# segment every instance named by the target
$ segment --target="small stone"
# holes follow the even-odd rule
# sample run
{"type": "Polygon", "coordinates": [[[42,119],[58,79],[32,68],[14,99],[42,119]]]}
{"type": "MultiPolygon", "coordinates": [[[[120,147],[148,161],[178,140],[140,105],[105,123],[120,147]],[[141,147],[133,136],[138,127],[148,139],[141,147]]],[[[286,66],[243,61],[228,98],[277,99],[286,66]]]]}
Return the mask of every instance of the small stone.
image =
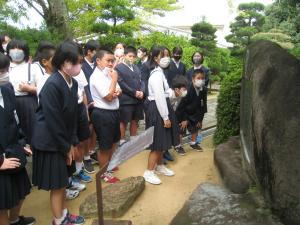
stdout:
{"type": "MultiPolygon", "coordinates": [[[[102,190],[103,202],[103,213],[105,217],[117,218],[123,215],[130,207],[134,202],[139,195],[141,194],[145,187],[145,181],[143,177],[139,176],[140,177],[130,177],[123,180],[117,183],[107,186],[102,190]]],[[[97,199],[96,192],[90,195],[81,203],[79,208],[80,214],[87,218],[95,218],[98,216],[97,209],[97,199]]]]}

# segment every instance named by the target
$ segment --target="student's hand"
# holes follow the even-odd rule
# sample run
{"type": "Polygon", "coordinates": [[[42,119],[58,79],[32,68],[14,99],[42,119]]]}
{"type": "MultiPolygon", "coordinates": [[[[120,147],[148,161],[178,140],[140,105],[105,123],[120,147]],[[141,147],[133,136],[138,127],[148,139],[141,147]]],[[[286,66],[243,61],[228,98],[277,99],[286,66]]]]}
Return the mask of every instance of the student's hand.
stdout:
{"type": "Polygon", "coordinates": [[[168,120],[164,120],[164,127],[167,128],[171,128],[171,122],[168,118],[168,120]]]}
{"type": "Polygon", "coordinates": [[[142,91],[136,91],[135,97],[139,99],[143,99],[143,95],[144,95],[142,91]]]}
{"type": "Polygon", "coordinates": [[[180,128],[183,130],[185,130],[187,128],[188,122],[189,121],[182,121],[180,124],[180,128]]]}
{"type": "Polygon", "coordinates": [[[2,166],[1,165],[0,170],[13,169],[17,168],[21,165],[19,161],[20,161],[19,159],[15,158],[4,158],[4,160],[2,166]]]}
{"type": "Polygon", "coordinates": [[[95,103],[94,102],[90,102],[88,105],[88,108],[93,108],[95,103]]]}
{"type": "Polygon", "coordinates": [[[122,90],[119,88],[117,88],[115,92],[117,97],[121,95],[122,94],[122,90]]]}
{"type": "Polygon", "coordinates": [[[76,147],[72,146],[71,147],[68,154],[67,155],[67,165],[71,166],[69,165],[71,165],[73,160],[74,160],[75,150],[76,147]]]}
{"type": "Polygon", "coordinates": [[[30,92],[32,90],[32,86],[25,82],[21,82],[19,85],[19,90],[23,92],[30,92]]]}
{"type": "Polygon", "coordinates": [[[197,128],[202,128],[202,122],[198,122],[197,124],[197,128]]]}
{"type": "Polygon", "coordinates": [[[31,151],[30,147],[24,147],[24,149],[25,153],[31,156],[32,154],[32,149],[31,151]]]}

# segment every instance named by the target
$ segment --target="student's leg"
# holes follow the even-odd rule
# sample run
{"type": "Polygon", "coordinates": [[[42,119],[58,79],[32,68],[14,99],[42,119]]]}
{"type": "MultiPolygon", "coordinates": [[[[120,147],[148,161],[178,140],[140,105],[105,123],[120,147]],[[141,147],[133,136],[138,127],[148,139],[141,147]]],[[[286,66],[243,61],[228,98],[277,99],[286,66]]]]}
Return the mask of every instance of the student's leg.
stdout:
{"type": "Polygon", "coordinates": [[[90,124],[90,129],[91,135],[89,139],[88,140],[88,150],[91,151],[89,150],[94,150],[96,146],[96,133],[94,129],[92,124],[90,124]]]}
{"type": "Polygon", "coordinates": [[[156,166],[159,162],[160,161],[162,156],[162,152],[155,151],[151,151],[148,158],[148,164],[147,169],[150,170],[154,170],[156,166]]]}
{"type": "Polygon", "coordinates": [[[134,120],[133,119],[130,123],[130,136],[136,136],[137,135],[138,121],[134,120]]]}
{"type": "Polygon", "coordinates": [[[97,154],[97,156],[100,168],[107,164],[111,158],[112,154],[111,150],[106,150],[100,149],[97,154]]]}
{"type": "Polygon", "coordinates": [[[0,224],[3,225],[9,225],[8,211],[6,210],[0,210],[0,224]]]}
{"type": "Polygon", "coordinates": [[[163,165],[163,153],[161,152],[157,152],[159,153],[158,156],[158,160],[157,165],[163,165]]]}
{"type": "Polygon", "coordinates": [[[20,213],[24,200],[21,200],[18,205],[11,209],[10,209],[9,213],[10,212],[9,218],[10,222],[13,222],[18,220],[19,218],[20,213]]]}
{"type": "Polygon", "coordinates": [[[128,123],[122,122],[120,124],[121,140],[125,140],[125,135],[127,124],[128,123]]]}
{"type": "Polygon", "coordinates": [[[191,142],[196,142],[196,140],[198,132],[195,132],[191,134],[191,142]]]}
{"type": "Polygon", "coordinates": [[[63,211],[65,204],[66,193],[66,189],[65,188],[61,188],[59,189],[51,190],[50,193],[50,200],[52,213],[55,219],[63,219],[63,211]]]}

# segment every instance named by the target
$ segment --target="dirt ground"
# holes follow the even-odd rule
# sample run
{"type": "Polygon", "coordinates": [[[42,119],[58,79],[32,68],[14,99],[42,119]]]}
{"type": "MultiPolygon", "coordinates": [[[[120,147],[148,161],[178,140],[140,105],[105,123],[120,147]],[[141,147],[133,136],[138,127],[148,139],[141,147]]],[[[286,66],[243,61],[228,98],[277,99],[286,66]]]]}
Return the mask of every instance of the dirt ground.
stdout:
{"type": "MultiPolygon", "coordinates": [[[[176,173],[174,177],[160,177],[162,181],[161,185],[154,186],[147,183],[144,191],[139,197],[134,204],[121,219],[131,220],[134,225],[168,225],[172,219],[180,209],[196,187],[203,182],[210,182],[216,184],[222,185],[219,175],[213,162],[213,150],[212,138],[211,136],[204,139],[202,145],[204,152],[200,153],[190,149],[186,146],[187,154],[184,156],[178,156],[172,149],[171,153],[175,157],[175,161],[167,165],[176,173]]],[[[27,197],[22,212],[25,216],[34,216],[37,220],[38,225],[51,225],[51,212],[49,204],[49,193],[33,189],[31,194],[27,197]]],[[[121,179],[131,176],[138,176],[143,175],[147,162],[148,152],[144,151],[120,166],[120,170],[114,174],[121,179]]],[[[68,205],[71,212],[78,213],[79,206],[83,199],[91,193],[95,192],[95,182],[87,184],[87,189],[81,193],[77,199],[68,201],[68,205]]],[[[90,225],[92,220],[87,220],[86,225],[90,225]]]]}

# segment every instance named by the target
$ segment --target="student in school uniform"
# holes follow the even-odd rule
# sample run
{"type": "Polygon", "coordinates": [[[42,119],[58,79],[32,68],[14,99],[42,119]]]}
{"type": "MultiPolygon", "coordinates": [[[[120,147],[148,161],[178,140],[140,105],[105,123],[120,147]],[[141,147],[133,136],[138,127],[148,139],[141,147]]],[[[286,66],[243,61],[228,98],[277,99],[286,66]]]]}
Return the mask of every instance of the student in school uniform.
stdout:
{"type": "MultiPolygon", "coordinates": [[[[82,67],[82,71],[84,72],[88,84],[84,89],[87,101],[87,104],[89,112],[89,116],[90,118],[91,111],[94,105],[93,99],[92,99],[89,87],[90,80],[90,76],[91,76],[96,66],[95,57],[97,51],[99,50],[100,46],[99,42],[95,40],[89,40],[84,46],[84,55],[85,55],[82,67]]],[[[88,142],[88,148],[89,152],[86,152],[84,156],[84,168],[85,172],[89,173],[93,173],[95,172],[94,167],[92,164],[92,160],[90,156],[90,152],[93,156],[95,154],[94,150],[96,146],[96,134],[89,117],[90,127],[90,136],[88,142]]],[[[93,157],[96,158],[98,157],[93,157]]]]}
{"type": "MultiPolygon", "coordinates": [[[[115,59],[113,53],[107,50],[101,50],[96,53],[96,60],[97,66],[90,78],[90,88],[93,100],[94,100],[94,108],[92,112],[91,118],[97,137],[99,144],[98,159],[100,167],[105,166],[110,160],[120,140],[120,125],[119,98],[122,92],[118,84],[118,74],[113,68],[115,59]]],[[[110,172],[105,172],[101,177],[104,182],[113,183],[120,181],[117,177],[112,176],[110,172]]]]}
{"type": "Polygon", "coordinates": [[[142,46],[140,46],[137,51],[137,56],[139,60],[137,64],[137,65],[141,71],[142,68],[142,65],[148,61],[148,52],[147,48],[146,48],[142,46]]]}
{"type": "Polygon", "coordinates": [[[121,121],[120,125],[121,135],[120,146],[125,142],[125,134],[126,128],[128,123],[130,123],[130,137],[137,135],[138,122],[143,119],[143,108],[142,101],[144,97],[144,90],[145,88],[141,80],[141,73],[138,67],[134,64],[136,59],[136,50],[133,46],[129,46],[125,48],[124,57],[124,62],[117,65],[115,68],[118,74],[118,84],[119,84],[123,94],[119,97],[120,103],[120,115],[121,121]]]}
{"type": "Polygon", "coordinates": [[[1,42],[0,47],[0,52],[6,55],[7,53],[7,46],[8,44],[11,40],[9,36],[7,35],[0,35],[0,44],[1,42]]]}
{"type": "Polygon", "coordinates": [[[63,225],[84,224],[84,218],[80,216],[71,215],[68,211],[66,203],[66,188],[69,183],[68,178],[69,174],[67,165],[71,165],[74,158],[75,147],[78,143],[76,132],[77,126],[78,90],[78,85],[76,80],[72,78],[80,73],[83,56],[81,48],[74,42],[68,41],[60,44],[57,49],[52,59],[52,64],[56,71],[48,78],[39,95],[39,105],[36,114],[32,143],[34,151],[33,162],[33,184],[39,188],[50,192],[50,200],[53,217],[52,225],[63,225]]]}
{"type": "Polygon", "coordinates": [[[172,86],[172,81],[176,75],[180,74],[181,75],[185,75],[186,71],[186,67],[184,63],[181,62],[182,54],[183,54],[183,50],[181,47],[177,46],[178,47],[174,47],[172,53],[173,54],[173,58],[171,59],[169,67],[167,73],[167,78],[169,86],[172,86]]]}
{"type": "Polygon", "coordinates": [[[194,71],[198,69],[202,69],[205,75],[205,87],[208,87],[209,81],[209,73],[210,73],[209,69],[203,66],[204,59],[204,54],[202,52],[198,51],[197,51],[195,52],[194,52],[191,58],[193,65],[193,67],[188,70],[186,74],[186,76],[189,82],[192,83],[192,77],[194,73],[194,71]]]}
{"type": "Polygon", "coordinates": [[[26,42],[21,40],[13,40],[7,45],[8,56],[10,57],[12,66],[9,74],[9,78],[14,88],[16,99],[16,108],[18,116],[20,121],[20,125],[22,129],[25,134],[28,144],[31,144],[33,122],[34,120],[34,114],[37,107],[36,84],[38,79],[38,72],[32,68],[30,63],[28,63],[29,55],[29,48],[26,42]]]}
{"type": "Polygon", "coordinates": [[[160,61],[163,54],[163,49],[160,47],[153,47],[150,59],[150,64],[151,72],[148,83],[148,95],[147,99],[149,102],[146,111],[146,128],[154,126],[154,133],[153,142],[150,147],[150,151],[147,169],[143,175],[146,181],[152,184],[159,184],[162,182],[156,174],[162,174],[166,176],[174,176],[174,172],[163,165],[163,152],[178,144],[174,142],[179,136],[174,110],[171,106],[169,98],[169,86],[162,69],[160,66],[160,61]]]}
{"type": "Polygon", "coordinates": [[[120,42],[116,44],[114,52],[115,60],[115,62],[114,67],[120,63],[122,63],[124,58],[124,51],[126,47],[126,45],[124,43],[120,42]]]}
{"type": "Polygon", "coordinates": [[[15,110],[15,97],[13,88],[9,81],[8,73],[10,62],[9,58],[4,55],[5,54],[0,53],[0,225],[31,225],[35,223],[35,218],[20,216],[20,211],[25,198],[30,192],[31,184],[25,168],[25,164],[21,167],[20,158],[6,158],[5,152],[11,148],[17,149],[24,158],[26,153],[31,153],[31,151],[24,148],[25,140],[22,140],[22,136],[19,129],[15,110]],[[17,170],[14,172],[11,170],[17,170]]]}
{"type": "Polygon", "coordinates": [[[199,69],[194,71],[192,78],[192,83],[189,87],[186,97],[182,99],[178,107],[177,106],[176,114],[182,130],[188,129],[191,134],[191,138],[190,147],[195,150],[201,152],[204,150],[201,147],[196,141],[197,136],[199,131],[202,127],[202,123],[204,115],[207,111],[207,89],[205,86],[205,74],[203,70],[199,69]]]}

